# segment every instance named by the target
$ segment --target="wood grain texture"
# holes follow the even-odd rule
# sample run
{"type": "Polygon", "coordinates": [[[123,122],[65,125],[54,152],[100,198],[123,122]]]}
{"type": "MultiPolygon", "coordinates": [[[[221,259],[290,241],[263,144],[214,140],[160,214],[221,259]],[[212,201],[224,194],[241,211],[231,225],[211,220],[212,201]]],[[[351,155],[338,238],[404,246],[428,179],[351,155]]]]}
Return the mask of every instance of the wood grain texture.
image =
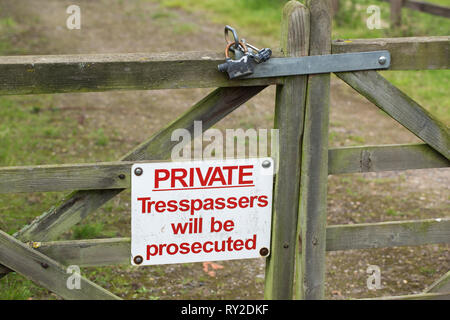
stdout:
{"type": "MultiPolygon", "coordinates": [[[[326,230],[327,200],[328,158],[328,138],[329,116],[330,86],[330,74],[308,75],[307,96],[305,110],[304,131],[302,145],[302,150],[298,220],[296,242],[296,268],[295,299],[315,300],[324,298],[326,230]]],[[[331,17],[332,13],[329,0],[314,0],[306,2],[310,12],[310,55],[330,54],[331,50],[331,17]]]]}
{"type": "Polygon", "coordinates": [[[85,278],[80,276],[80,289],[69,289],[67,285],[67,280],[71,273],[67,273],[66,269],[59,263],[43,254],[29,247],[13,237],[0,230],[0,262],[6,266],[19,273],[41,286],[42,286],[66,299],[87,300],[116,300],[120,298],[95,284],[85,278]]]}
{"type": "Polygon", "coordinates": [[[38,251],[56,260],[65,265],[77,265],[81,267],[96,266],[118,265],[125,264],[130,264],[131,240],[130,238],[111,238],[107,239],[92,239],[68,241],[40,242],[35,244],[38,251]]]}
{"type": "Polygon", "coordinates": [[[386,222],[348,225],[341,225],[329,226],[327,229],[327,251],[362,249],[380,248],[402,246],[415,246],[429,244],[446,243],[450,243],[450,218],[442,218],[438,219],[434,219],[386,222]]]}
{"type": "Polygon", "coordinates": [[[444,168],[450,166],[450,161],[432,148],[425,144],[407,144],[403,145],[389,145],[367,146],[347,147],[333,148],[329,149],[328,154],[329,159],[328,170],[329,174],[355,173],[414,169],[437,168],[444,168]]]}
{"type": "MultiPolygon", "coordinates": [[[[271,253],[266,262],[265,289],[265,299],[292,299],[293,286],[295,267],[295,258],[296,228],[297,221],[302,135],[307,83],[307,76],[294,76],[285,78],[284,85],[277,86],[276,97],[274,128],[279,129],[279,149],[276,153],[275,160],[277,167],[277,174],[275,180],[272,218],[271,253]]],[[[309,42],[309,12],[306,7],[296,1],[289,1],[283,8],[281,45],[286,56],[303,56],[308,54],[309,42]]]]}
{"type": "Polygon", "coordinates": [[[375,71],[360,71],[356,72],[335,73],[336,75],[365,97],[422,140],[448,159],[450,159],[450,132],[449,127],[442,123],[417,103],[375,71]]]}
{"type": "MultiPolygon", "coordinates": [[[[45,165],[14,167],[0,167],[0,193],[35,192],[56,192],[68,190],[124,189],[130,187],[130,170],[135,161],[120,161],[116,162],[85,163],[81,164],[45,165]]],[[[328,174],[354,173],[433,168],[444,168],[450,166],[450,161],[448,160],[426,144],[407,144],[403,145],[385,145],[330,148],[328,152],[328,174]]]]}
{"type": "MultiPolygon", "coordinates": [[[[130,188],[130,170],[135,161],[120,161],[116,162],[106,162],[75,164],[26,166],[18,167],[0,167],[0,193],[37,192],[56,192],[68,190],[122,189],[130,188]]],[[[385,145],[330,148],[328,152],[329,161],[328,166],[328,174],[334,174],[370,172],[433,168],[444,168],[450,166],[450,161],[448,160],[426,144],[406,144],[404,145],[385,145]]]]}
{"type": "MultiPolygon", "coordinates": [[[[168,53],[89,54],[79,55],[6,56],[0,57],[0,95],[37,94],[46,93],[86,92],[117,90],[142,90],[211,87],[252,86],[276,84],[282,84],[284,78],[275,78],[228,80],[227,75],[217,70],[217,65],[224,61],[224,52],[173,52],[168,53]]],[[[450,63],[449,36],[423,37],[340,40],[332,42],[332,53],[389,50],[391,55],[391,70],[430,69],[448,69],[450,63]]],[[[274,50],[273,57],[280,57],[284,55],[274,50]]]]}
{"type": "Polygon", "coordinates": [[[388,70],[416,70],[439,69],[450,69],[450,36],[435,36],[433,37],[411,37],[389,38],[367,39],[334,40],[332,44],[332,53],[358,52],[384,50],[389,50],[391,57],[391,64],[388,70]]]}
{"type": "MultiPolygon", "coordinates": [[[[435,219],[400,221],[347,225],[333,225],[327,227],[326,251],[348,250],[381,248],[403,246],[416,246],[420,245],[450,243],[450,218],[435,219]]],[[[95,239],[43,242],[33,243],[38,251],[66,265],[73,264],[81,266],[100,266],[130,263],[130,248],[131,242],[130,238],[112,238],[110,239],[95,239]]],[[[435,292],[439,288],[448,288],[448,274],[429,288],[429,292],[435,292]]]]}
{"type": "Polygon", "coordinates": [[[106,162],[104,163],[68,164],[13,167],[0,167],[0,193],[35,192],[41,192],[75,190],[108,189],[122,189],[130,187],[130,173],[133,162],[106,162]]]}

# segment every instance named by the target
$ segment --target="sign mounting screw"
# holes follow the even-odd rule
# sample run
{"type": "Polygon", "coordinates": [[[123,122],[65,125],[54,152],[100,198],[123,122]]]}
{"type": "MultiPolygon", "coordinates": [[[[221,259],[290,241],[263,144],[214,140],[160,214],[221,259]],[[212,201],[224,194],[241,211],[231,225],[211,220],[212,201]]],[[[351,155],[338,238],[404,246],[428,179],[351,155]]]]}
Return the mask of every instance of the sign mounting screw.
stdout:
{"type": "Polygon", "coordinates": [[[139,176],[143,174],[143,169],[139,167],[135,168],[134,172],[136,176],[139,176]]]}
{"type": "Polygon", "coordinates": [[[142,256],[138,255],[136,256],[135,256],[133,260],[136,265],[138,265],[142,263],[143,261],[143,260],[142,256]]]}
{"type": "Polygon", "coordinates": [[[387,60],[385,56],[380,56],[378,59],[379,64],[383,65],[385,64],[387,60]]]}
{"type": "Polygon", "coordinates": [[[271,162],[268,160],[264,160],[262,163],[262,167],[265,168],[269,168],[271,166],[271,162]]]}

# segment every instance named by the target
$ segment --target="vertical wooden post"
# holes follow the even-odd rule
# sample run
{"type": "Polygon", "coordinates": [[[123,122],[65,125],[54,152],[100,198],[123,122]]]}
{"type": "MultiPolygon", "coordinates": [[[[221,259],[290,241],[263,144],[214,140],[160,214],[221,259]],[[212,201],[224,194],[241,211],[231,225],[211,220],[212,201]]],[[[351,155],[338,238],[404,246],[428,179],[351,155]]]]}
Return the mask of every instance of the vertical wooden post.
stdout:
{"type": "Polygon", "coordinates": [[[403,4],[403,0],[390,0],[390,18],[391,28],[398,27],[401,25],[401,12],[403,4]]]}
{"type": "MultiPolygon", "coordinates": [[[[293,284],[295,271],[295,251],[299,188],[301,149],[304,115],[304,109],[306,98],[307,76],[286,77],[284,84],[277,86],[275,112],[275,120],[274,127],[279,130],[279,147],[275,156],[277,171],[274,190],[271,253],[266,263],[265,294],[265,299],[292,299],[293,284]]],[[[281,46],[285,56],[303,56],[308,54],[309,42],[309,11],[305,6],[296,1],[290,1],[285,6],[283,10],[281,42],[281,46]]]]}
{"type": "MultiPolygon", "coordinates": [[[[296,267],[295,299],[323,299],[324,293],[326,231],[327,196],[328,158],[329,95],[330,91],[330,74],[308,75],[308,85],[305,112],[301,167],[299,216],[297,230],[296,267]]],[[[310,12],[310,55],[331,54],[331,6],[329,0],[310,0],[306,2],[310,12]]]]}

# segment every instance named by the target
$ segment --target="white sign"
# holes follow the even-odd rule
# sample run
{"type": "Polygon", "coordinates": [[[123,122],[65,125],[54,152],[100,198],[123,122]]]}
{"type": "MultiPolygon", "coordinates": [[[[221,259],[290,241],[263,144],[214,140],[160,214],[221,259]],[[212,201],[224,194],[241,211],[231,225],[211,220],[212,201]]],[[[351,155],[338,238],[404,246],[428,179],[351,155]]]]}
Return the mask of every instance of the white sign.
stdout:
{"type": "Polygon", "coordinates": [[[270,247],[272,195],[274,166],[272,158],[255,158],[251,159],[235,159],[180,162],[146,163],[134,164],[132,168],[131,234],[131,261],[133,265],[150,265],[255,258],[268,255],[270,247]]]}

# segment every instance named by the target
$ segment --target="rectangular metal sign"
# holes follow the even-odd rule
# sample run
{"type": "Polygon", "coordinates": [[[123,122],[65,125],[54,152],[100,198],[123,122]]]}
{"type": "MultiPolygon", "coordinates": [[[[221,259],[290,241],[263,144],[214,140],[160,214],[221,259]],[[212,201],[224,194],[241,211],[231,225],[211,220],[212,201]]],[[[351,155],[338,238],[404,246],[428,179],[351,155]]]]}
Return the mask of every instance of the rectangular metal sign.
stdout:
{"type": "Polygon", "coordinates": [[[272,158],[253,158],[251,159],[236,159],[134,164],[132,168],[131,191],[131,264],[136,265],[150,265],[210,261],[255,258],[268,255],[270,247],[272,196],[274,165],[272,158]]]}

